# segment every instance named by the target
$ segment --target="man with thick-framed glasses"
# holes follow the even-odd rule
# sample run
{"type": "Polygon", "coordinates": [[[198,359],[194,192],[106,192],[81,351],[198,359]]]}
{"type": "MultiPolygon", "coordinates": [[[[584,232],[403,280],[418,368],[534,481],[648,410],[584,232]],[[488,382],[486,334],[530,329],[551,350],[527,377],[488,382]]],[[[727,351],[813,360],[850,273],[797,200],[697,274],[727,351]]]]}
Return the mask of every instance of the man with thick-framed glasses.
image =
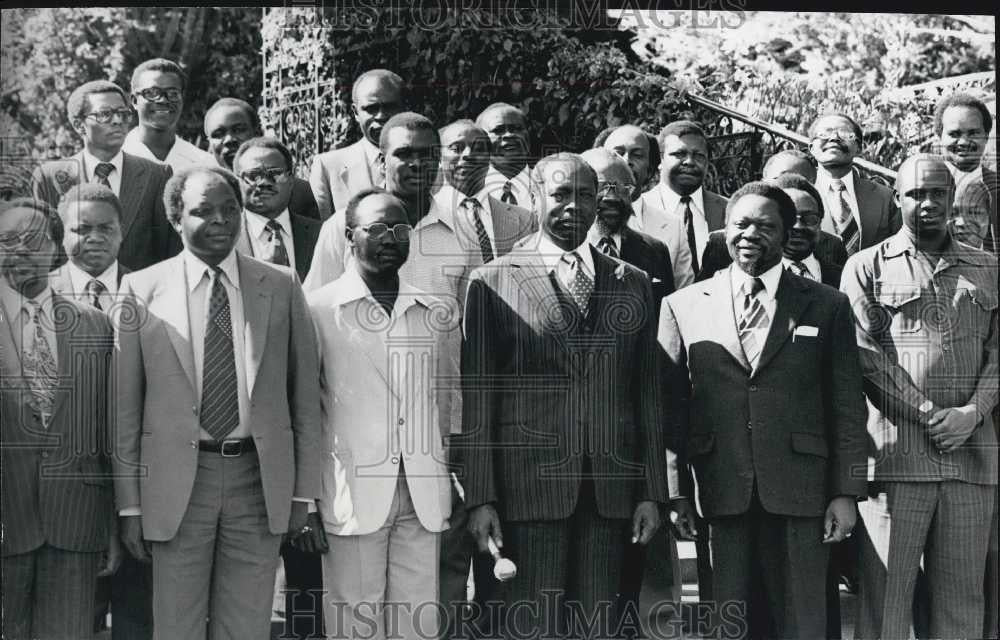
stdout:
{"type": "Polygon", "coordinates": [[[138,126],[128,133],[125,139],[124,148],[126,152],[169,165],[176,171],[191,166],[214,166],[216,162],[213,156],[176,135],[177,127],[183,108],[183,99],[187,80],[186,75],[179,65],[172,61],[161,58],[155,58],[144,62],[136,67],[131,76],[131,103],[138,115],[138,126]]]}
{"type": "Polygon", "coordinates": [[[894,205],[892,189],[863,178],[853,170],[854,159],[861,154],[863,138],[862,128],[846,114],[830,113],[818,117],[809,128],[810,151],[818,164],[816,186],[830,215],[824,217],[822,229],[841,238],[849,255],[880,242],[897,232],[902,224],[898,208],[894,205]]]}
{"type": "Polygon", "coordinates": [[[83,150],[68,158],[44,163],[35,170],[32,180],[33,197],[57,208],[63,195],[76,185],[83,183],[96,183],[111,189],[122,205],[122,241],[118,255],[119,263],[132,270],[142,269],[179,252],[180,244],[166,219],[162,197],[164,186],[172,173],[171,168],[122,150],[133,115],[126,92],[114,83],[101,80],[85,83],[72,92],[67,101],[67,114],[73,129],[83,140],[83,150]]]}

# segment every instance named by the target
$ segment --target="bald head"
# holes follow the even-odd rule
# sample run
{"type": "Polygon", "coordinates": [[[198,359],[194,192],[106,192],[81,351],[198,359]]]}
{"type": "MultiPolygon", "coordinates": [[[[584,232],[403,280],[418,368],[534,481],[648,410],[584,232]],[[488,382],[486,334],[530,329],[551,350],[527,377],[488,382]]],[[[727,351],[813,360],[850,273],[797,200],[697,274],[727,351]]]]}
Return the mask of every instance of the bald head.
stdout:
{"type": "Polygon", "coordinates": [[[771,156],[765,164],[762,173],[762,179],[774,179],[784,174],[790,174],[799,175],[814,184],[817,176],[816,169],[806,153],[796,150],[783,150],[771,156]]]}
{"type": "Polygon", "coordinates": [[[914,182],[918,181],[954,189],[954,181],[944,157],[928,153],[919,153],[906,158],[898,169],[895,184],[896,191],[901,192],[912,186],[914,182]]]}
{"type": "Polygon", "coordinates": [[[632,125],[624,125],[615,129],[608,135],[603,144],[603,148],[613,152],[625,159],[634,177],[637,184],[642,185],[647,182],[652,172],[653,156],[650,144],[651,140],[649,135],[639,127],[632,125]]]}
{"type": "Polygon", "coordinates": [[[588,149],[580,155],[583,159],[595,172],[599,180],[610,180],[612,179],[601,177],[610,174],[614,174],[620,177],[626,176],[633,181],[632,173],[625,159],[620,156],[616,153],[605,148],[588,149]]]}

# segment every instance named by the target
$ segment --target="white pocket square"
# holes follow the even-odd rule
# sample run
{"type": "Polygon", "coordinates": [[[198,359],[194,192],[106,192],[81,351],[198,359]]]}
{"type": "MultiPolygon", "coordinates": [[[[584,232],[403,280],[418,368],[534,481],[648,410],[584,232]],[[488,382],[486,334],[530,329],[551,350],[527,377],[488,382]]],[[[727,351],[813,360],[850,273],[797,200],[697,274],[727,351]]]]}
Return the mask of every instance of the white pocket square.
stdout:
{"type": "Polygon", "coordinates": [[[818,327],[812,326],[797,326],[794,331],[793,336],[800,336],[815,337],[819,335],[818,327]]]}
{"type": "Polygon", "coordinates": [[[654,277],[651,280],[651,284],[654,284],[662,282],[662,280],[658,278],[654,277]]]}

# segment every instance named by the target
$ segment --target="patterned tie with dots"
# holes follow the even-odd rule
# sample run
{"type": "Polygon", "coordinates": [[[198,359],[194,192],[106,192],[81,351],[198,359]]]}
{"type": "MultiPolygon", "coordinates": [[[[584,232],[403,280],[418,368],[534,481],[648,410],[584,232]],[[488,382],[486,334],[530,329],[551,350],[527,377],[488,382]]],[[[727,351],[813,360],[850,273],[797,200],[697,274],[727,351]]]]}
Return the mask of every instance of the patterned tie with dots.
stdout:
{"type": "Polygon", "coordinates": [[[594,280],[587,274],[582,261],[576,251],[564,254],[563,259],[569,266],[569,291],[574,301],[577,305],[581,312],[586,313],[588,303],[594,288],[594,280]]]}
{"type": "Polygon", "coordinates": [[[232,325],[229,302],[225,287],[221,280],[222,270],[214,266],[211,281],[211,294],[204,341],[202,395],[200,419],[202,428],[217,440],[221,440],[239,425],[239,411],[236,368],[234,355],[232,325]]]}

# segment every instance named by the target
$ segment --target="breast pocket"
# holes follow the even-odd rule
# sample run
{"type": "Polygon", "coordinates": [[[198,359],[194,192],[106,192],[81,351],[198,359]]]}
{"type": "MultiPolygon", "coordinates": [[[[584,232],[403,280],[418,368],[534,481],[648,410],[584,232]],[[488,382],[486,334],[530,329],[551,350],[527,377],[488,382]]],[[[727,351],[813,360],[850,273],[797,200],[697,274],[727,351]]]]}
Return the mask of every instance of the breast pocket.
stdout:
{"type": "Polygon", "coordinates": [[[921,295],[921,291],[919,287],[911,285],[895,285],[890,283],[876,282],[875,297],[883,315],[884,329],[894,334],[903,334],[920,332],[923,327],[925,308],[925,300],[921,295]]]}
{"type": "Polygon", "coordinates": [[[998,299],[995,293],[976,288],[960,288],[956,290],[954,301],[954,316],[957,320],[954,330],[957,337],[974,337],[980,340],[985,340],[989,333],[995,312],[998,306],[998,299]]]}

